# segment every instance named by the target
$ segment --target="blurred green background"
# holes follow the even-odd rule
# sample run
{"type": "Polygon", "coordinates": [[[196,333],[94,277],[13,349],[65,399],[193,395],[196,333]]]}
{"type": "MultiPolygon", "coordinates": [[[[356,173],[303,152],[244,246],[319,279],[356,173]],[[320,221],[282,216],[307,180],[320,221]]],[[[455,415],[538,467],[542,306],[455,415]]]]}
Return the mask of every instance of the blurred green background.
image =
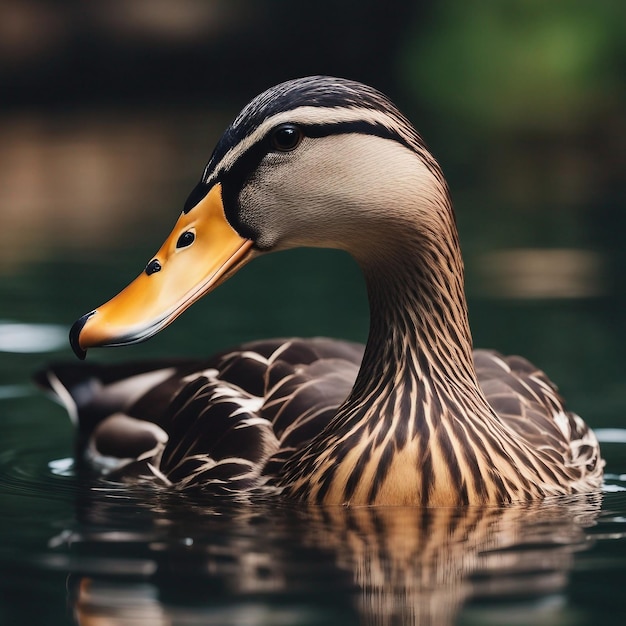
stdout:
{"type": "MultiPolygon", "coordinates": [[[[550,373],[574,409],[595,426],[626,426],[626,258],[623,172],[626,152],[626,5],[623,1],[529,0],[349,1],[168,0],[0,0],[0,387],[6,396],[26,385],[32,370],[51,359],[73,358],[64,340],[51,351],[36,340],[28,342],[10,322],[68,327],[80,315],[105,301],[139,273],[168,233],[226,124],[253,95],[279,81],[315,72],[362,80],[386,92],[416,125],[442,165],[452,189],[466,262],[471,321],[477,346],[524,354],[550,373]]],[[[130,360],[159,354],[202,355],[235,342],[268,336],[325,335],[365,340],[368,318],[364,289],[357,268],[344,254],[321,251],[294,251],[256,261],[146,345],[90,353],[91,360],[130,360]]],[[[27,408],[38,426],[49,405],[35,397],[27,408]]],[[[11,424],[13,404],[5,403],[1,418],[11,424]]]]}

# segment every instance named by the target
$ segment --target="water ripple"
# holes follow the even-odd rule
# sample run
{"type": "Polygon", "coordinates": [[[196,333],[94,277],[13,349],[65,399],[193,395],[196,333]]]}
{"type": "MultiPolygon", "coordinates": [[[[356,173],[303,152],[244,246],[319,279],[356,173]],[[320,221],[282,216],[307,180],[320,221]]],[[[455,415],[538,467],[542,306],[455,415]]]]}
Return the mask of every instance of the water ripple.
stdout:
{"type": "Polygon", "coordinates": [[[626,443],[626,429],[618,428],[603,428],[599,429],[594,429],[594,433],[595,433],[600,443],[626,443]]]}
{"type": "Polygon", "coordinates": [[[555,612],[566,611],[570,576],[622,567],[613,555],[626,541],[626,473],[608,471],[603,493],[562,498],[522,506],[445,509],[288,506],[277,502],[242,505],[151,488],[130,486],[79,476],[71,458],[51,458],[51,450],[31,447],[0,453],[0,500],[12,501],[12,519],[0,519],[0,527],[5,536],[10,527],[12,540],[0,548],[0,572],[14,570],[17,556],[27,579],[35,572],[57,572],[68,576],[68,600],[75,613],[122,619],[132,614],[138,616],[137,624],[152,624],[155,610],[171,623],[184,616],[184,624],[204,624],[209,615],[230,618],[242,607],[259,605],[269,612],[292,605],[301,623],[355,624],[360,623],[457,623],[463,610],[496,624],[503,602],[512,603],[532,616],[548,602],[555,612]]]}
{"type": "Polygon", "coordinates": [[[42,450],[38,448],[6,450],[0,453],[0,496],[10,494],[24,496],[33,496],[40,497],[43,502],[56,499],[66,499],[75,493],[75,484],[67,479],[73,474],[67,472],[53,471],[50,465],[54,465],[54,462],[48,464],[42,456],[42,450]]]}
{"type": "Polygon", "coordinates": [[[17,353],[39,353],[52,352],[67,347],[67,329],[61,325],[45,324],[23,323],[4,320],[0,320],[0,352],[17,353]]]}
{"type": "Polygon", "coordinates": [[[24,385],[0,385],[0,400],[5,400],[15,398],[20,398],[25,397],[32,396],[33,392],[32,387],[24,385]]]}

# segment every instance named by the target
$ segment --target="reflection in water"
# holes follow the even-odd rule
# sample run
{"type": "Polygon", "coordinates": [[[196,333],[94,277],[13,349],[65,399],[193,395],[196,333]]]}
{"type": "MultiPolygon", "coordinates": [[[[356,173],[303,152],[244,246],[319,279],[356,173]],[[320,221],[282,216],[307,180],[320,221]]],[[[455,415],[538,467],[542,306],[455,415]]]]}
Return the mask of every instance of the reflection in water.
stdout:
{"type": "Polygon", "coordinates": [[[573,553],[590,545],[585,528],[594,525],[602,502],[599,495],[570,497],[537,504],[502,508],[448,508],[444,509],[331,507],[302,509],[273,504],[233,506],[184,501],[157,492],[139,493],[125,489],[87,489],[77,504],[77,525],[51,540],[48,566],[70,570],[70,602],[78,624],[261,624],[296,623],[431,624],[439,626],[453,623],[461,607],[469,600],[510,597],[533,601],[563,590],[572,564],[573,553]]]}
{"type": "Polygon", "coordinates": [[[601,503],[592,497],[551,504],[546,503],[529,507],[441,509],[394,508],[320,511],[325,518],[322,534],[317,536],[318,545],[332,546],[336,551],[339,563],[345,563],[353,572],[354,580],[360,590],[360,611],[366,624],[450,624],[463,603],[470,597],[548,595],[563,588],[571,564],[572,552],[586,546],[584,527],[592,524],[601,503]]]}

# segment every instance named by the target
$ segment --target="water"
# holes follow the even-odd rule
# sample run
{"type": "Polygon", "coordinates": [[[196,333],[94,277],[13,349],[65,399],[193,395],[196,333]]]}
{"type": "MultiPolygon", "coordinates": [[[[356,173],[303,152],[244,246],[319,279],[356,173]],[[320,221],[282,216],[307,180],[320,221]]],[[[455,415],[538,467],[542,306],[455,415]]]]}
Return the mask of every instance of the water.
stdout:
{"type": "MultiPolygon", "coordinates": [[[[303,507],[260,502],[252,506],[212,500],[190,499],[165,492],[77,479],[70,458],[56,458],[65,445],[59,436],[57,440],[18,446],[0,457],[0,490],[4,513],[0,522],[3,544],[0,554],[1,623],[92,624],[99,618],[111,624],[564,624],[596,623],[626,609],[624,597],[609,591],[626,574],[626,475],[608,473],[604,493],[556,499],[534,505],[456,509],[303,507]]],[[[32,436],[32,426],[13,424],[13,429],[32,436]]]]}
{"type": "MultiPolygon", "coordinates": [[[[223,116],[211,120],[192,112],[183,121],[127,116],[106,120],[86,118],[4,121],[2,127],[13,129],[0,149],[0,161],[11,166],[0,174],[0,239],[0,577],[0,624],[247,624],[462,624],[531,624],[574,625],[618,622],[626,610],[622,589],[626,576],[626,385],[622,364],[624,339],[623,254],[613,234],[621,228],[599,201],[582,208],[564,205],[559,218],[474,202],[494,191],[460,192],[457,205],[468,274],[471,317],[477,345],[526,354],[554,377],[571,406],[597,428],[608,464],[603,492],[520,507],[422,510],[411,508],[313,508],[265,502],[245,506],[93,481],[75,475],[72,463],[72,429],[66,415],[29,385],[31,373],[49,361],[73,358],[64,337],[72,321],[116,292],[144,266],[173,223],[202,166],[223,116]]],[[[88,358],[106,361],[146,358],[163,354],[202,355],[243,340],[280,335],[328,335],[363,341],[368,328],[365,295],[356,267],[340,252],[300,251],[259,259],[147,344],[119,350],[93,351],[88,358]]]]}

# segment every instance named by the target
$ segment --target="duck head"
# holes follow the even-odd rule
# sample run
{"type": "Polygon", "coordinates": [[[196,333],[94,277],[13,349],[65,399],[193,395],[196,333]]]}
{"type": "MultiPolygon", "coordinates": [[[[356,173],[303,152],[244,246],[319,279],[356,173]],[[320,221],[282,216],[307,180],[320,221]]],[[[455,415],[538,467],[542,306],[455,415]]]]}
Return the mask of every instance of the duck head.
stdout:
{"type": "Polygon", "coordinates": [[[140,275],[115,298],[80,318],[71,329],[70,342],[77,357],[84,358],[89,347],[123,345],[145,341],[170,323],[189,306],[216,287],[254,257],[267,252],[297,247],[325,247],[347,249],[362,265],[386,255],[402,254],[401,242],[417,228],[426,233],[442,221],[452,220],[445,182],[438,166],[411,125],[384,95],[366,85],[342,79],[318,76],[289,81],[266,91],[251,101],[230,125],[218,143],[198,185],[191,194],[171,234],[140,275]]]}

